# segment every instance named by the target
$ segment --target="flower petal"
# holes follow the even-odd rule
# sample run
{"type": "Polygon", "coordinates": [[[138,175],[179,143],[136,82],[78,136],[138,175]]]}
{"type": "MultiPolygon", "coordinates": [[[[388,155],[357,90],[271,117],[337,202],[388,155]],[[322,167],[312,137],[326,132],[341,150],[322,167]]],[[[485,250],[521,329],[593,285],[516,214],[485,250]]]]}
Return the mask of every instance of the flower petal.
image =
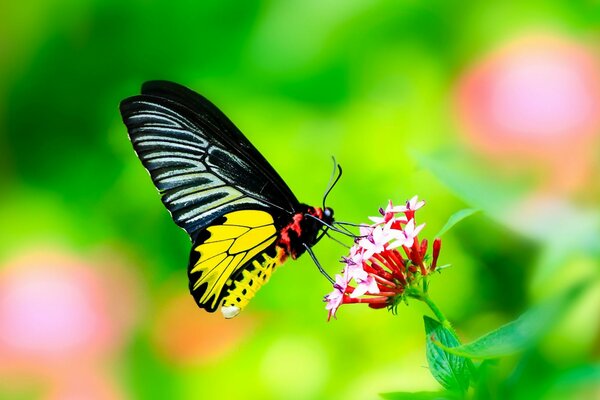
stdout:
{"type": "Polygon", "coordinates": [[[370,294],[379,294],[379,289],[377,285],[376,281],[374,277],[369,274],[366,279],[362,279],[359,283],[357,280],[358,285],[357,286],[350,296],[350,297],[355,298],[359,297],[367,293],[370,294]]]}

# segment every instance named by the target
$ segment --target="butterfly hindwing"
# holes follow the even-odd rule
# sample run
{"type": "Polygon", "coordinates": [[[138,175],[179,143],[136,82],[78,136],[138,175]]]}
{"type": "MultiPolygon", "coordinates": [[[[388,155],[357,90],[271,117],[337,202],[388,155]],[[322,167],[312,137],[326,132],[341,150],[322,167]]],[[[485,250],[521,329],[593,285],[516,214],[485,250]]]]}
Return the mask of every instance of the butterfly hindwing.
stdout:
{"type": "Polygon", "coordinates": [[[257,288],[268,279],[272,269],[283,261],[283,255],[272,254],[277,236],[277,227],[272,215],[262,210],[241,210],[228,213],[217,219],[199,235],[192,249],[188,271],[190,282],[190,290],[200,307],[213,311],[220,305],[244,305],[254,292],[253,286],[257,288]],[[258,271],[263,263],[252,265],[256,260],[265,261],[269,257],[276,261],[269,271],[258,271]],[[257,270],[257,281],[253,282],[251,275],[252,270],[257,270]],[[237,293],[230,299],[226,299],[233,292],[237,293]],[[236,292],[234,289],[244,287],[236,292]],[[224,298],[229,301],[220,302],[224,298]]]}

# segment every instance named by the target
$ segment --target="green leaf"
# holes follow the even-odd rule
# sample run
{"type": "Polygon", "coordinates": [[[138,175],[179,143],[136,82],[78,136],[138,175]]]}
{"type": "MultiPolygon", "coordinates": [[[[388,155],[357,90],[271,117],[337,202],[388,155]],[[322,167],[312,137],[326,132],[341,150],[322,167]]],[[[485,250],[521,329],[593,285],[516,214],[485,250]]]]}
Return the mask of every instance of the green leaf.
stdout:
{"type": "Polygon", "coordinates": [[[452,215],[450,217],[446,223],[443,227],[434,237],[441,237],[444,233],[450,229],[459,222],[468,217],[479,211],[480,210],[474,209],[464,209],[460,210],[452,215]]]}
{"type": "Polygon", "coordinates": [[[443,391],[436,392],[396,392],[380,393],[380,396],[385,399],[394,400],[455,400],[460,398],[455,393],[443,391]]]}
{"type": "Polygon", "coordinates": [[[436,380],[444,387],[449,390],[462,394],[466,392],[469,386],[470,378],[470,372],[468,360],[462,357],[451,354],[433,343],[438,342],[448,347],[455,347],[460,345],[458,339],[447,329],[437,321],[424,315],[424,320],[426,335],[426,354],[431,373],[436,380]]]}
{"type": "Polygon", "coordinates": [[[572,288],[535,307],[523,314],[517,319],[495,330],[484,335],[470,343],[458,346],[445,343],[441,340],[435,341],[435,345],[452,354],[469,358],[490,359],[515,354],[533,346],[551,328],[553,323],[557,321],[566,309],[592,281],[588,280],[572,287],[572,288]]]}

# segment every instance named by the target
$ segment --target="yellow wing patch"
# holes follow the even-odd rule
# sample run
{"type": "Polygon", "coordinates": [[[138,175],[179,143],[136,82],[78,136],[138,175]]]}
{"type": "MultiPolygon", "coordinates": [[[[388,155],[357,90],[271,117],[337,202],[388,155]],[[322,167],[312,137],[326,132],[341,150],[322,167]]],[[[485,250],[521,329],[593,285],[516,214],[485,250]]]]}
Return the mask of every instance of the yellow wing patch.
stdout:
{"type": "Polygon", "coordinates": [[[216,308],[223,287],[227,284],[230,277],[251,260],[270,246],[276,239],[277,233],[272,216],[268,212],[257,210],[242,210],[229,213],[224,215],[225,220],[222,224],[210,226],[206,229],[210,235],[206,240],[197,246],[194,250],[199,253],[199,260],[191,267],[190,274],[201,273],[191,289],[195,290],[207,282],[207,288],[197,300],[201,304],[208,303],[212,296],[211,308],[216,308]]]}

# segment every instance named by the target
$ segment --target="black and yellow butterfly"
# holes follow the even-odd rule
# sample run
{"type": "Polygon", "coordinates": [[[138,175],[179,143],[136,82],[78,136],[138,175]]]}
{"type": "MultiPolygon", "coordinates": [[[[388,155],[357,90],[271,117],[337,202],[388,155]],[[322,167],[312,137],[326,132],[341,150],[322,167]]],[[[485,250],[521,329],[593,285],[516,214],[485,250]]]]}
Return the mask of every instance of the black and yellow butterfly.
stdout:
{"type": "Polygon", "coordinates": [[[141,95],[124,99],[119,107],[135,151],[150,175],[174,221],[188,233],[193,243],[188,269],[190,291],[201,308],[213,313],[219,306],[227,319],[239,313],[262,285],[268,281],[274,269],[289,257],[295,259],[313,246],[333,222],[333,210],[327,207],[317,208],[300,203],[283,180],[258,151],[220,110],[205,98],[186,87],[167,81],[150,81],[142,86],[141,95]]]}

